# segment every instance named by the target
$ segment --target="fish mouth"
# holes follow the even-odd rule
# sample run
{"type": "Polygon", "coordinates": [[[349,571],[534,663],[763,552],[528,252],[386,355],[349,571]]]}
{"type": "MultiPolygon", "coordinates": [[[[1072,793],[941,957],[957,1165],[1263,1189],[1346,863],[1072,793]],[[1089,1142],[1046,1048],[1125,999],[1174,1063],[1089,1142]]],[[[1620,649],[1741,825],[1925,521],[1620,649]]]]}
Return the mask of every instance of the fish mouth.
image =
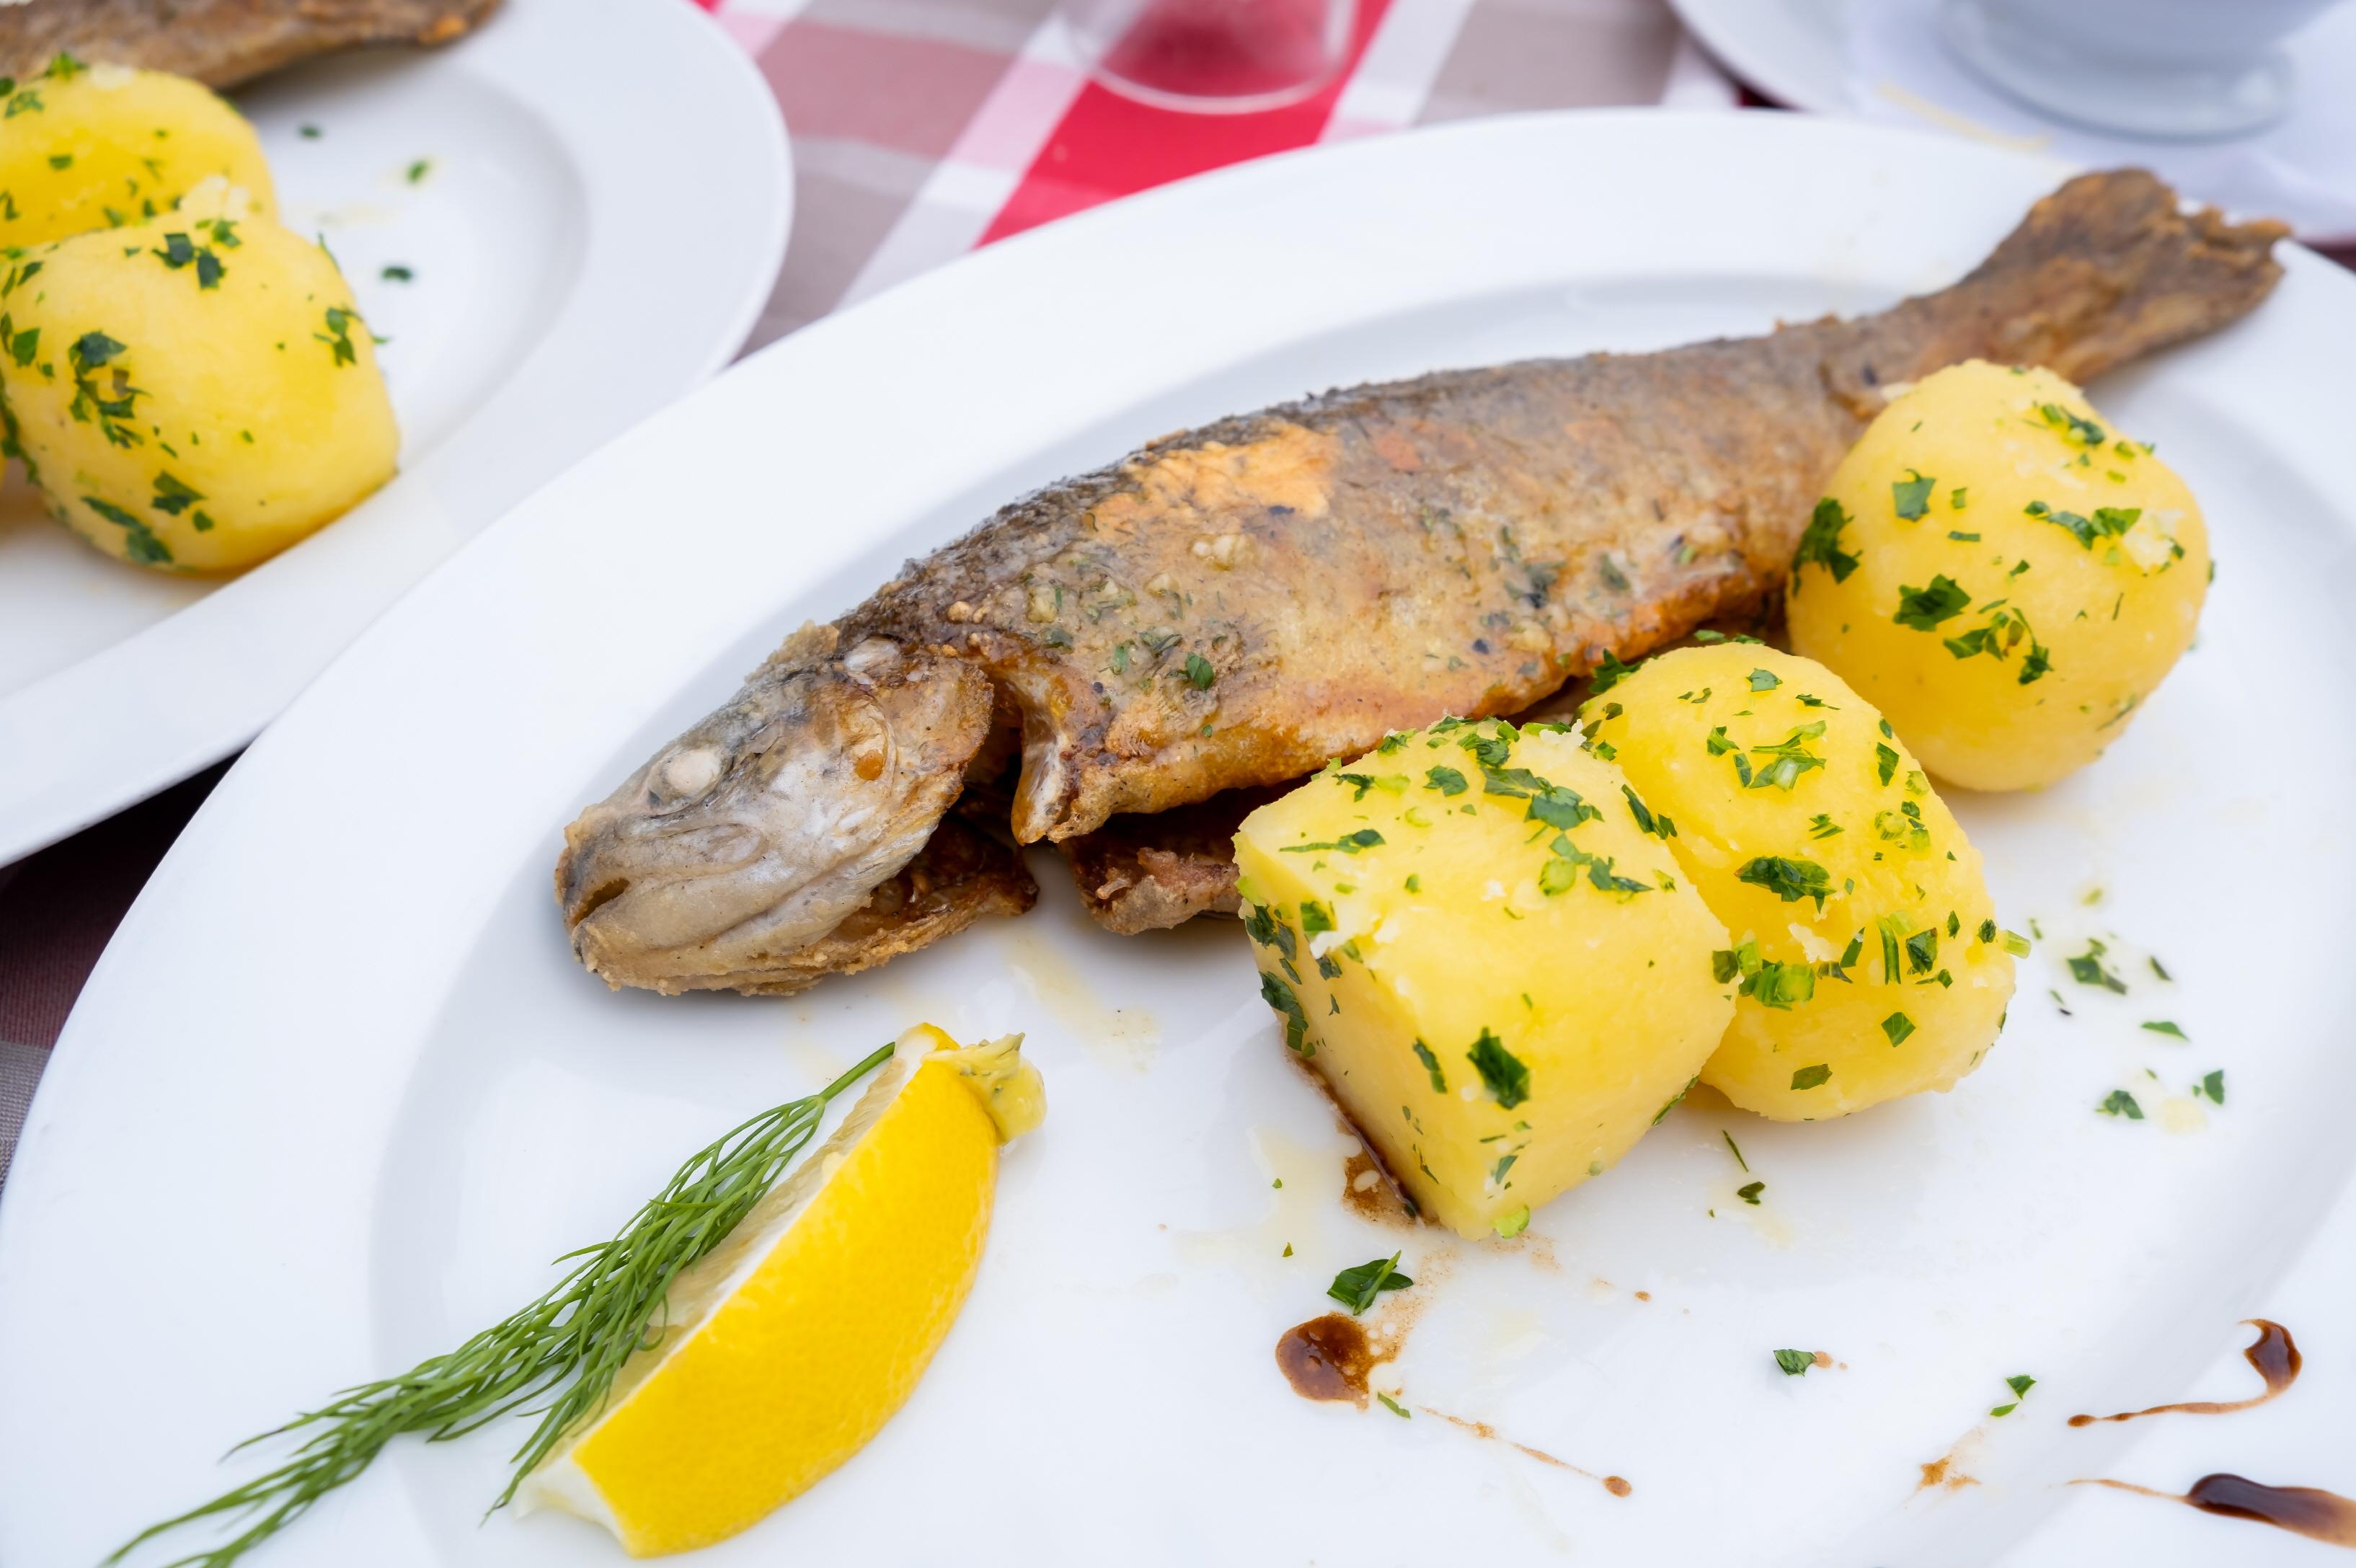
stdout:
{"type": "Polygon", "coordinates": [[[1029,881],[960,840],[934,857],[947,871],[909,870],[965,786],[967,769],[991,735],[995,690],[977,666],[870,637],[838,657],[832,628],[804,628],[749,679],[735,699],[671,743],[568,827],[555,889],[578,958],[609,983],[658,989],[796,989],[811,982],[809,950],[880,898],[888,910],[938,924],[941,887],[975,884],[987,906],[1009,903],[1029,881]]]}

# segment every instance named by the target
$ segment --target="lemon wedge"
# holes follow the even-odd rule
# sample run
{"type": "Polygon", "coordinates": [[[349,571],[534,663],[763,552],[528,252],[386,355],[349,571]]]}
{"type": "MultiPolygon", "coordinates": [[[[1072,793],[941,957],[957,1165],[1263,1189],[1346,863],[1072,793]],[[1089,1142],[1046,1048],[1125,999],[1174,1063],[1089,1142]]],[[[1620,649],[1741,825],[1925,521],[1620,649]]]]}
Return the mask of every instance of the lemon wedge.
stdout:
{"type": "Polygon", "coordinates": [[[999,1144],[1036,1125],[1044,1113],[1044,1086],[1012,1036],[966,1049],[932,1025],[909,1029],[840,1128],[717,1249],[674,1283],[658,1336],[623,1364],[605,1406],[561,1444],[519,1488],[520,1502],[565,1510],[605,1525],[634,1557],[699,1548],[737,1533],[817,1483],[872,1438],[908,1397],[960,1309],[977,1271],[990,1224],[999,1144]]]}

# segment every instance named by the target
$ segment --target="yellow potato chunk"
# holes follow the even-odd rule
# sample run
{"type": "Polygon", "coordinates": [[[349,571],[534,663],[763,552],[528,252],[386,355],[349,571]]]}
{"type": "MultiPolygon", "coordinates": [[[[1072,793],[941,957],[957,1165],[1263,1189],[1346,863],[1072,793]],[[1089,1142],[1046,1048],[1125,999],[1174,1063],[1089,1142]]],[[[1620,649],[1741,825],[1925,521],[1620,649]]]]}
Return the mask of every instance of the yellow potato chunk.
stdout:
{"type": "Polygon", "coordinates": [[[370,337],[335,264],[325,250],[267,221],[179,212],[155,221],[59,240],[5,263],[0,288],[0,424],[58,520],[114,556],[166,571],[219,572],[251,565],[307,535],[380,487],[394,471],[399,435],[370,337]]]}
{"type": "Polygon", "coordinates": [[[15,83],[0,98],[0,247],[23,247],[84,231],[134,223],[166,214],[199,182],[215,176],[247,191],[252,213],[264,217],[275,210],[272,178],[253,129],[234,109],[198,82],[172,75],[111,66],[85,67],[62,55],[41,75],[15,83]]]}
{"type": "Polygon", "coordinates": [[[1881,707],[1935,777],[1969,789],[2007,789],[2046,785],[2094,760],[2190,645],[2211,574],[2205,528],[2190,490],[2145,446],[2121,437],[2073,386],[2049,372],[1972,361],[1939,371],[1891,401],[1845,458],[1804,536],[1793,569],[1787,609],[1793,647],[1837,671],[1881,707]]]}
{"type": "Polygon", "coordinates": [[[1465,1236],[1519,1233],[1532,1208],[1612,1165],[1682,1094],[1726,1030],[1731,990],[1711,981],[1709,954],[1728,939],[1660,840],[1645,836],[1626,811],[1620,776],[1556,725],[1521,730],[1494,720],[1390,736],[1376,752],[1321,775],[1246,819],[1236,840],[1246,917],[1267,997],[1300,1051],[1420,1210],[1465,1236]]]}
{"type": "Polygon", "coordinates": [[[1727,642],[1660,654],[1589,700],[1581,714],[1596,752],[1614,759],[1633,786],[1625,810],[1655,823],[1695,888],[1732,937],[1707,961],[1722,993],[1736,1001],[1733,1021],[1700,1076],[1740,1107],[1776,1120],[1826,1119],[1924,1090],[1946,1090],[1975,1067],[1997,1037],[2014,986],[2011,939],[1998,929],[1978,855],[1901,742],[1872,705],[1825,666],[1753,642],[1727,642]]]}

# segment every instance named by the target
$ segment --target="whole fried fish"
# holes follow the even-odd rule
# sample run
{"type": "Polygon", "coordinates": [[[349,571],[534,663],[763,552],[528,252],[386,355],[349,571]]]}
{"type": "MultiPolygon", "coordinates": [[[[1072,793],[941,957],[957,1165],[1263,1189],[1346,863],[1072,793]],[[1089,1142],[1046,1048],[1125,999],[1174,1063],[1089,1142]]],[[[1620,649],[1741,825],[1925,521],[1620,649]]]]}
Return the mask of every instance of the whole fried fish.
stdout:
{"type": "Polygon", "coordinates": [[[225,88],[311,56],[356,45],[397,42],[436,46],[453,40],[477,27],[496,6],[498,0],[11,0],[0,5],[0,76],[29,78],[62,51],[85,60],[171,72],[225,88]]]}
{"type": "MultiPolygon", "coordinates": [[[[1788,326],[1762,338],[1454,371],[1330,392],[1160,440],[1108,467],[1041,489],[918,563],[834,624],[797,632],[726,706],[678,738],[569,827],[555,886],[579,958],[614,985],[784,993],[933,941],[987,912],[1026,907],[1032,889],[1012,848],[960,832],[956,852],[927,865],[937,825],[964,793],[994,786],[1020,742],[1008,821],[1014,841],[1076,842],[1116,817],[1189,806],[1227,790],[1282,783],[1440,716],[1513,714],[1612,657],[1627,659],[1776,595],[1820,489],[1891,385],[1970,358],[2045,364],[2074,381],[2241,317],[2272,288],[2279,226],[2187,212],[2148,173],[2083,176],[2042,200],[1983,264],[1957,285],[1870,317],[1788,326]]],[[[1098,913],[1118,929],[1163,924],[1226,897],[1200,846],[1156,850],[1128,820],[1120,842],[1083,845],[1081,881],[1100,868],[1098,913]]]]}

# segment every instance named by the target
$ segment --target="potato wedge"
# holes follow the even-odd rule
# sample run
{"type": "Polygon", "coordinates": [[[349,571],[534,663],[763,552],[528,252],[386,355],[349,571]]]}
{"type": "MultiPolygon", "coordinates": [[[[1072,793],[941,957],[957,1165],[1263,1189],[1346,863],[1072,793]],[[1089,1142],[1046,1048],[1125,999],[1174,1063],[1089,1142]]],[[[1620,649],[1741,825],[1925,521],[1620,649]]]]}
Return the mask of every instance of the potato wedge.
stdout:
{"type": "Polygon", "coordinates": [[[1518,1233],[1533,1208],[1611,1166],[1680,1097],[1723,1034],[1733,1010],[1730,990],[1711,981],[1709,957],[1728,938],[1664,846],[1628,819],[1617,772],[1584,751],[1575,733],[1490,721],[1390,736],[1376,752],[1321,775],[1248,817],[1236,838],[1245,915],[1268,999],[1301,1053],[1421,1211],[1465,1235],[1518,1233]]]}
{"type": "Polygon", "coordinates": [[[1588,701],[1581,713],[1595,749],[1622,769],[1633,790],[1624,809],[1657,832],[1732,940],[1711,956],[1714,978],[1736,1005],[1731,1026],[1700,1076],[1740,1107],[1777,1120],[1812,1120],[1849,1113],[1905,1094],[1949,1088],[1978,1063],[1997,1036],[2014,984],[2013,964],[1972,845],[1882,715],[1837,676],[1817,663],[1746,640],[1656,655],[1588,701]]]}

